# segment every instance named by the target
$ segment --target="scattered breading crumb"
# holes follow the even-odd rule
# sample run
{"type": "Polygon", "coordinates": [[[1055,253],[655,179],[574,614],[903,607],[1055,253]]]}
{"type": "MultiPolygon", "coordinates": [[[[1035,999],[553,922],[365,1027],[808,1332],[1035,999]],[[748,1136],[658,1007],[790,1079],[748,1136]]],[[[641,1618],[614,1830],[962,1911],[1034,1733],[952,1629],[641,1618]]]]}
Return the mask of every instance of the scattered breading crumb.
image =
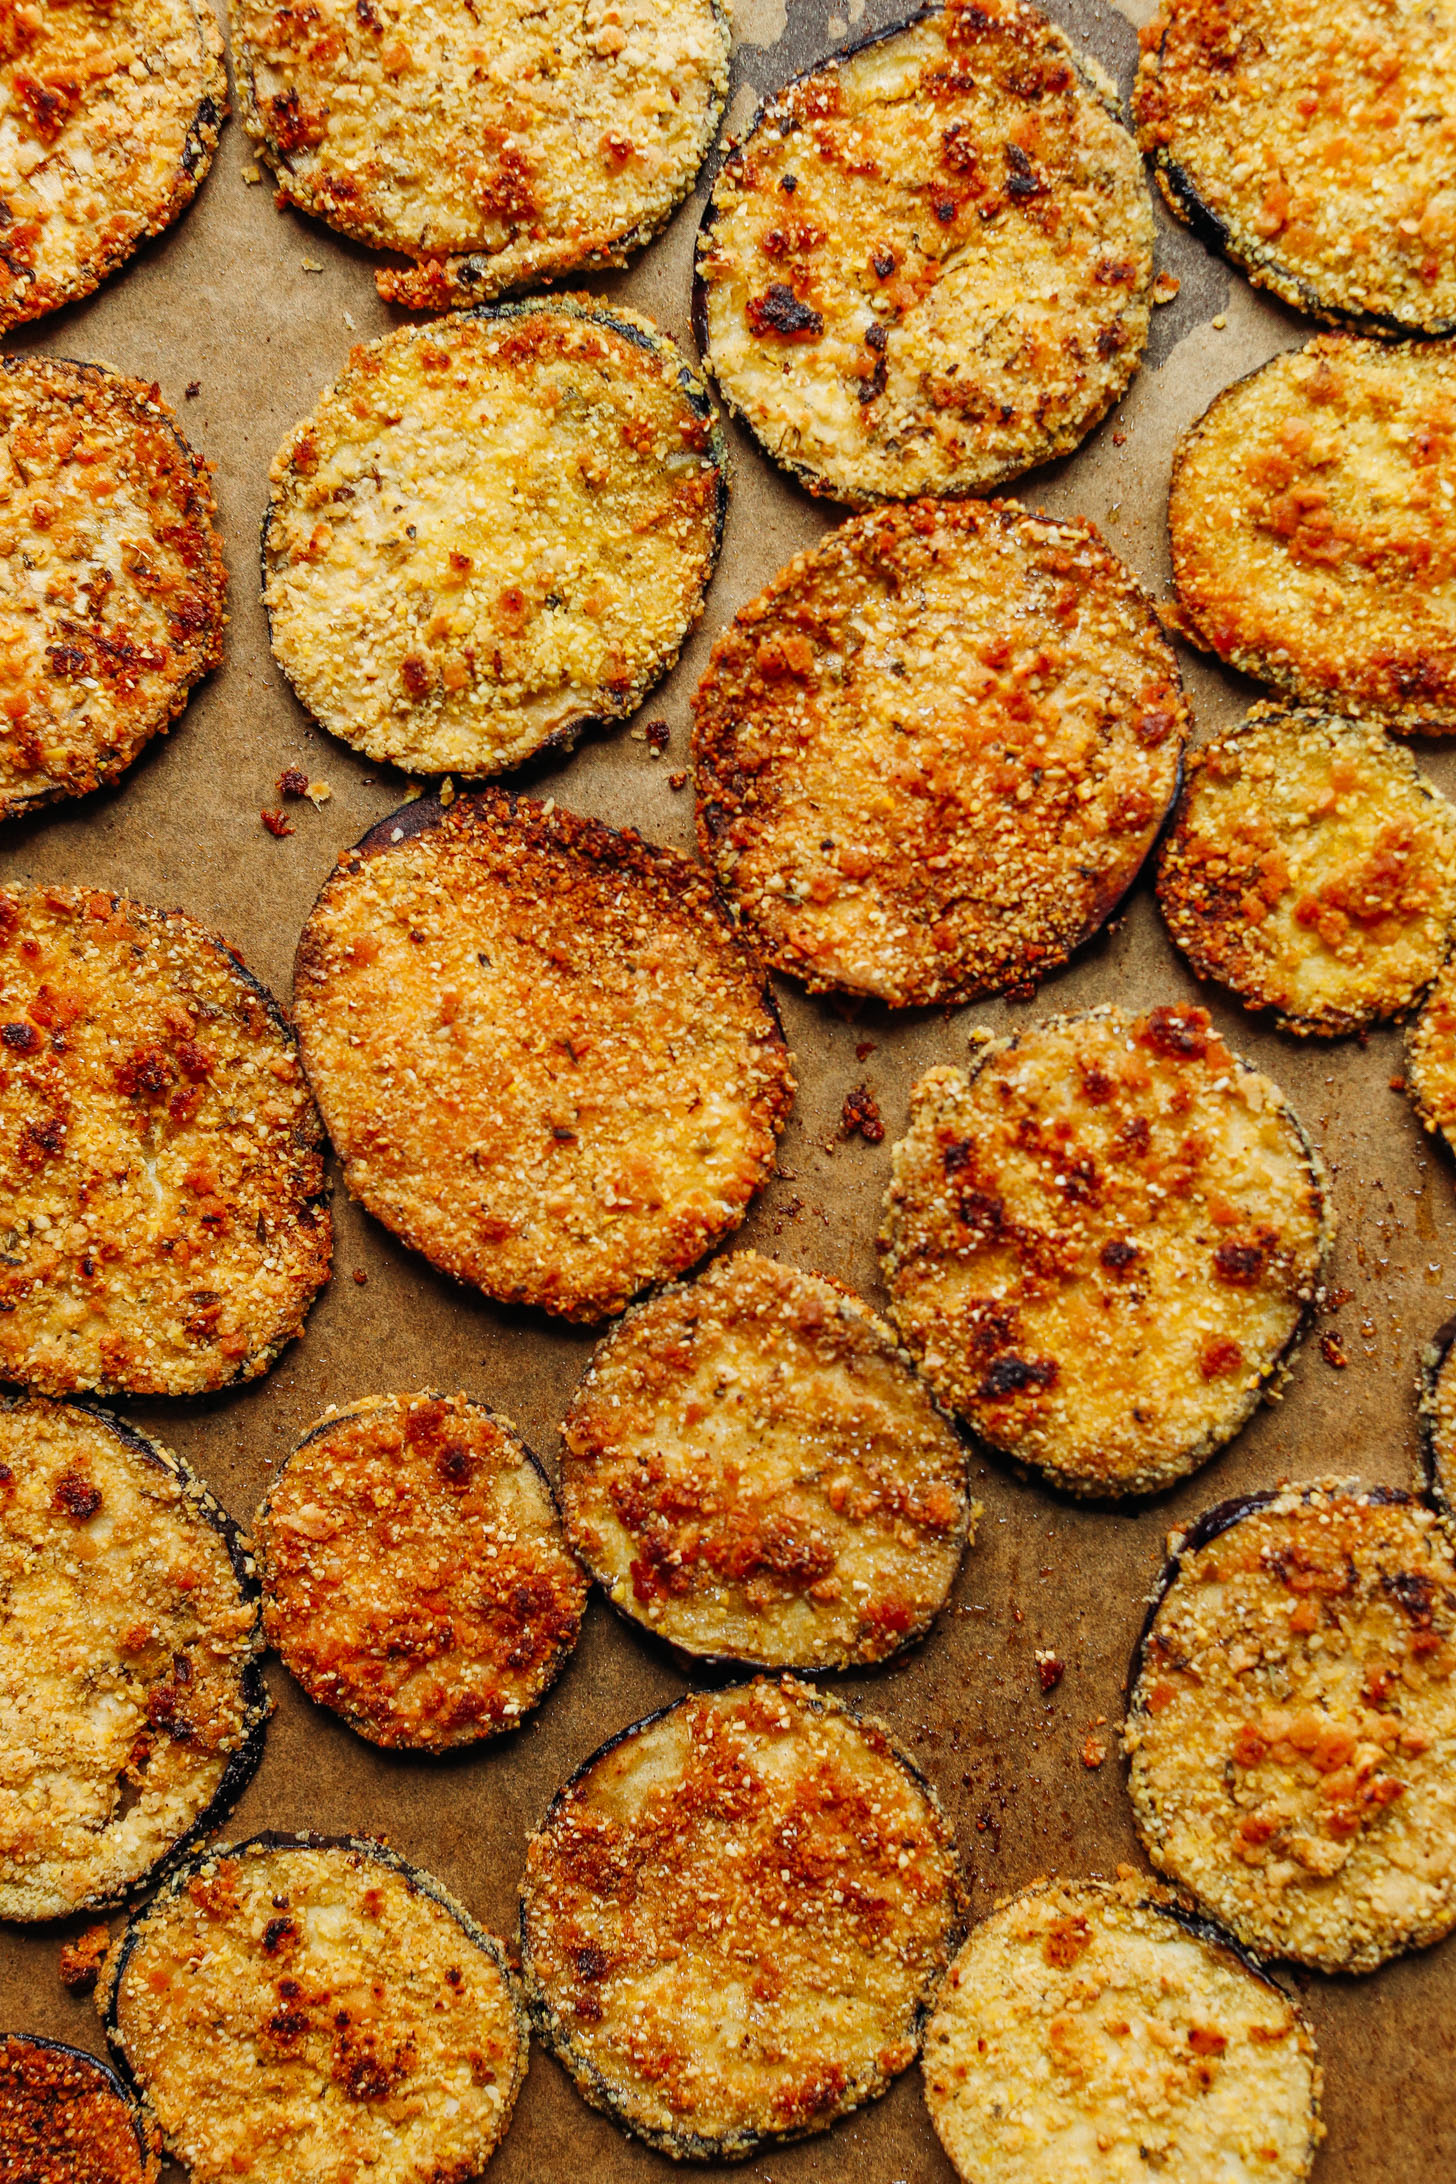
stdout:
{"type": "Polygon", "coordinates": [[[59,1975],[62,1982],[72,1993],[89,1992],[96,1984],[110,1941],[110,1932],[104,1924],[96,1924],[87,1928],[73,1940],[64,1944],[60,1950],[59,1975]]]}

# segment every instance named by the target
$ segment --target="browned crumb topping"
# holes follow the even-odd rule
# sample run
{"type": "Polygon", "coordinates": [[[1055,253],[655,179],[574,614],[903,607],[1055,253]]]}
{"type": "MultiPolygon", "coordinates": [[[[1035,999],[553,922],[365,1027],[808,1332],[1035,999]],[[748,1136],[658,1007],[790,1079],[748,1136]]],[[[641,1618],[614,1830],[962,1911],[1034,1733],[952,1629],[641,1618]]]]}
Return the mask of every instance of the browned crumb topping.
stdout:
{"type": "Polygon", "coordinates": [[[1198,973],[1231,986],[1249,1007],[1277,1010],[1281,1029],[1328,1035],[1347,1032],[1409,1009],[1445,961],[1456,911],[1456,813],[1376,726],[1310,711],[1258,707],[1241,727],[1197,748],[1189,757],[1186,784],[1159,863],[1158,897],[1169,930],[1198,973]]]}
{"type": "Polygon", "coordinates": [[[650,2143],[679,2156],[739,2158],[764,2142],[817,2130],[881,2091],[915,2057],[919,2020],[952,1949],[960,1904],[954,1850],[938,1805],[877,1723],[855,1719],[834,1699],[787,1678],[690,1697],[603,1748],[556,1799],[528,1850],[522,1901],[523,1958],[537,2023],[589,2099],[650,2143]]]}
{"type": "Polygon", "coordinates": [[[1153,266],[1151,209],[1132,138],[1081,73],[1067,38],[1024,0],[956,0],[797,80],[771,101],[719,171],[698,251],[710,367],[725,396],[772,453],[813,489],[856,503],[928,493],[983,491],[1076,445],[1128,385],[1147,339],[1153,266]]]}
{"type": "Polygon", "coordinates": [[[937,1067],[913,1089],[910,1134],[897,1145],[881,1240],[892,1317],[934,1389],[986,1439],[1077,1494],[1148,1492],[1190,1472],[1239,1430],[1305,1322],[1334,1229],[1323,1167],[1278,1087],[1229,1052],[1203,1010],[1182,1003],[1134,1017],[1111,1006],[983,1044],[970,1076],[937,1067]]]}
{"type": "Polygon", "coordinates": [[[377,1745],[443,1751],[513,1726],[541,1697],[577,1639],[587,1583],[566,1546],[549,1487],[528,1451],[509,1428],[467,1397],[423,1395],[371,1399],[309,1430],[258,1512],[257,1536],[267,1638],[312,1698],[335,1709],[377,1745]]]}
{"type": "Polygon", "coordinates": [[[137,2110],[121,2093],[111,2072],[89,2057],[52,2043],[10,2034],[0,2039],[0,2173],[17,2184],[148,2184],[159,2175],[157,2159],[137,2110]]]}
{"type": "Polygon", "coordinates": [[[634,1309],[603,1343],[576,1392],[563,1429],[563,1495],[571,1538],[616,1605],[665,1639],[696,1654],[730,1655],[766,1666],[821,1667],[882,1659],[924,1630],[947,1596],[967,1537],[969,1510],[962,1448],[885,1325],[837,1284],[747,1251],[715,1260],[696,1281],[664,1292],[634,1309]]]}
{"type": "Polygon", "coordinates": [[[110,1943],[109,1929],[103,1924],[94,1924],[62,1946],[59,1959],[59,1976],[63,1984],[73,1993],[86,1993],[94,1988],[110,1943]]]}
{"type": "Polygon", "coordinates": [[[856,517],[794,560],[720,637],[694,702],[700,845],[774,964],[818,989],[842,987],[900,1005],[970,999],[1053,969],[1102,922],[1134,879],[1174,794],[1188,717],[1175,658],[1140,587],[1088,523],[1032,516],[1015,503],[919,503],[856,517]]]}
{"type": "Polygon", "coordinates": [[[1275,359],[1222,393],[1184,437],[1175,458],[1169,513],[1174,578],[1190,632],[1231,664],[1297,699],[1369,715],[1398,730],[1456,729],[1456,344],[1387,344],[1328,334],[1275,359]]]}
{"type": "Polygon", "coordinates": [[[186,918],[86,888],[0,889],[0,1356],[0,1373],[59,1395],[84,1390],[177,1394],[210,1390],[262,1373],[300,1329],[307,1307],[327,1275],[331,1240],[318,1121],[291,1037],[271,1000],[226,945],[186,918]]]}
{"type": "Polygon", "coordinates": [[[620,1310],[638,1289],[682,1271],[736,1225],[768,1174],[793,1088],[788,1056],[759,971],[698,869],[677,855],[535,801],[489,790],[440,805],[415,803],[385,822],[339,864],[303,932],[296,973],[297,1010],[304,1053],[351,1190],[379,1218],[438,1265],[498,1298],[589,1321],[620,1310]]]}
{"type": "Polygon", "coordinates": [[[1126,1730],[1134,1811],[1150,1857],[1250,1947],[1330,1971],[1368,1971],[1395,1953],[1439,1939],[1456,1921],[1456,1562],[1437,1517],[1393,1492],[1326,1480],[1227,1506],[1228,1523],[1199,1527],[1178,1556],[1144,1642],[1126,1730]]]}
{"type": "Polygon", "coordinates": [[[1450,184],[1456,148],[1456,14],[1445,0],[1165,0],[1161,14],[1141,32],[1143,51],[1133,103],[1142,147],[1154,160],[1164,195],[1179,217],[1216,223],[1225,247],[1254,280],[1301,308],[1323,315],[1369,317],[1391,332],[1446,331],[1456,322],[1456,194],[1450,184]]]}

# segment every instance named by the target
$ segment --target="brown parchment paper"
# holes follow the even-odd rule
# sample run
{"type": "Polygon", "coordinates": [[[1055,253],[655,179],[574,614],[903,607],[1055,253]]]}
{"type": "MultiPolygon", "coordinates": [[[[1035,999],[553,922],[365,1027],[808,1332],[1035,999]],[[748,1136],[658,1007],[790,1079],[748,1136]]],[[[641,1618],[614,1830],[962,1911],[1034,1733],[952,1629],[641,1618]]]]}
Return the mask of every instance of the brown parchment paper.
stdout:
{"type": "MultiPolygon", "coordinates": [[[[1284,1085],[1331,1163],[1341,1224],[1330,1315],[1349,1366],[1335,1370],[1309,1341],[1285,1390],[1220,1458],[1175,1492],[1126,1514],[1076,1508],[985,1460],[971,1463],[985,1515],[948,1607],[923,1645],[845,1690],[889,1719],[938,1786],[957,1830],[977,1912],[1035,1875],[1142,1867],[1116,1749],[1127,1662],[1168,1530],[1230,1492],[1335,1468],[1406,1485],[1415,1459],[1413,1374],[1421,1345],[1456,1304],[1454,1172],[1389,1083],[1402,1069],[1398,1034],[1307,1044],[1268,1031],[1210,989],[1203,994],[1228,1040],[1284,1085]],[[1044,1646],[1066,1659],[1065,1680],[1045,1698],[1032,1656],[1044,1646]]],[[[398,321],[375,297],[370,256],[275,203],[235,122],[189,215],[93,298],[11,338],[11,346],[106,362],[159,385],[216,471],[232,585],[228,658],[179,723],[115,788],[12,826],[0,839],[3,877],[112,886],[214,923],[285,1000],[296,935],[336,854],[403,798],[405,777],[363,761],[310,725],[270,661],[258,591],[258,532],[271,453],[360,340],[398,321]],[[290,803],[291,837],[273,840],[259,822],[290,762],[332,785],[327,804],[290,803]]],[[[307,1701],[270,1659],[275,1713],[262,1765],[223,1839],[271,1826],[376,1832],[442,1878],[490,1928],[511,1934],[525,1841],[557,1785],[603,1738],[686,1688],[680,1670],[594,1598],[579,1650],[543,1706],[517,1734],[450,1761],[380,1755],[307,1701]]],[[[510,1414],[548,1463],[592,1334],[492,1305],[440,1278],[338,1194],[336,1272],[299,1342],[262,1383],[213,1401],[120,1406],[193,1462],[240,1519],[249,1519],[274,1468],[325,1405],[385,1390],[464,1387],[510,1414]]],[[[973,1023],[998,1028],[1111,997],[1140,1008],[1197,990],[1166,939],[1144,881],[1115,925],[1031,1001],[944,1012],[842,1011],[779,983],[801,1087],[773,1182],[740,1232],[744,1242],[845,1279],[881,1305],[873,1247],[892,1140],[904,1130],[908,1087],[928,1064],[964,1060],[973,1023]],[[889,1134],[876,1148],[838,1134],[844,1094],[864,1083],[879,1101],[889,1134]]],[[[1088,513],[1156,593],[1166,586],[1165,497],[1173,439],[1222,385],[1314,330],[1208,254],[1158,208],[1160,263],[1182,278],[1128,398],[1076,456],[1023,482],[1020,497],[1057,513],[1088,513]]],[[[1316,2025],[1327,2069],[1327,2138],[1317,2184],[1433,2184],[1456,2175],[1456,1939],[1360,1980],[1291,1975],[1316,2025]]],[[[789,485],[730,427],[736,469],[724,553],[698,633],[639,719],[666,718],[672,743],[660,760],[625,727],[534,776],[565,805],[690,848],[691,794],[668,783],[688,762],[688,699],[718,628],[795,552],[839,516],[789,485]]],[[[539,2049],[491,2184],[624,2184],[669,2170],[583,2103],[539,2049]]],[[[913,2068],[883,2101],[822,2136],[751,2162],[735,2173],[777,2183],[947,2184],[913,2068]]],[[[842,17],[817,0],[738,0],[731,127],[794,69],[901,11],[894,0],[853,0],[842,17]]],[[[102,2048],[95,2011],[59,1985],[57,1952],[69,1926],[0,1931],[0,2023],[102,2048]]],[[[631,271],[582,284],[641,306],[685,343],[699,192],[631,271]]],[[[1050,9],[1128,92],[1144,0],[1052,0],[1050,9]]],[[[1200,734],[1236,719],[1255,687],[1184,655],[1200,734]]],[[[1456,746],[1424,745],[1419,759],[1456,794],[1456,746]]]]}

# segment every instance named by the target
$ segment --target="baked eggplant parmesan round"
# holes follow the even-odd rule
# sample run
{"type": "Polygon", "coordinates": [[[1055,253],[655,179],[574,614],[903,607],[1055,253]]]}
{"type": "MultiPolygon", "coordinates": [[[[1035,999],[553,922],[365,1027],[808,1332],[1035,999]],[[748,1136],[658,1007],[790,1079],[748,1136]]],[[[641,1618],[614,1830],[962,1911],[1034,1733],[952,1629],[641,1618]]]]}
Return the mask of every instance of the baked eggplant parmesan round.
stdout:
{"type": "Polygon", "coordinates": [[[1456,965],[1448,958],[1406,1034],[1404,1086],[1426,1131],[1441,1135],[1449,1146],[1456,1146],[1456,965]]]}
{"type": "Polygon", "coordinates": [[[534,800],[489,789],[448,803],[421,799],[384,820],[341,859],[305,926],[296,963],[296,1008],[303,1053],[350,1190],[377,1218],[438,1267],[497,1298],[589,1322],[620,1311],[639,1289],[682,1272],[740,1222],[754,1193],[768,1178],[793,1090],[790,1059],[762,972],[699,868],[677,854],[534,800]]]}
{"type": "Polygon", "coordinates": [[[898,1005],[962,1002],[1040,977],[1057,966],[1109,916],[1142,865],[1175,793],[1188,718],[1175,657],[1143,592],[1089,522],[1032,515],[1014,503],[922,502],[860,514],[796,557],[720,636],[694,701],[699,845],[769,961],[815,990],[838,988],[898,1005]]]}
{"type": "Polygon", "coordinates": [[[375,273],[381,296],[410,308],[439,309],[589,269],[621,265],[660,230],[689,190],[723,115],[728,85],[729,22],[723,0],[616,0],[612,6],[555,0],[523,9],[511,0],[436,0],[427,12],[399,0],[318,0],[307,10],[277,9],[269,0],[231,0],[240,118],[276,172],[282,195],[358,242],[402,254],[413,264],[375,273]]]}
{"type": "Polygon", "coordinates": [[[1456,1924],[1456,1570],[1451,1539],[1434,1513],[1395,1490],[1332,1479],[1255,1494],[1214,1507],[1176,1543],[1135,1656],[1125,1739],[1135,1820],[1151,1860],[1250,1948],[1331,1972],[1367,1972],[1397,1953],[1437,1941],[1456,1924]]]}
{"type": "Polygon", "coordinates": [[[1451,1364],[1453,1344],[1456,1340],[1456,1319],[1443,1325],[1422,1353],[1419,1383],[1420,1465],[1420,1487],[1448,1519],[1456,1517],[1456,1365],[1451,1364]]]}
{"type": "Polygon", "coordinates": [[[1112,1006],[1047,1021],[1017,1036],[984,1040],[969,1072],[936,1067],[912,1089],[909,1134],[896,1146],[880,1241],[891,1316],[934,1391],[991,1446],[1040,1470],[1050,1483],[1079,1496],[1131,1495],[1160,1490],[1205,1462],[1241,1428],[1306,1325],[1334,1230],[1325,1168],[1279,1088],[1227,1049],[1204,1010],[1181,1003],[1135,1016],[1112,1006]]]}
{"type": "Polygon", "coordinates": [[[727,457],[715,409],[676,345],[639,314],[569,301],[497,306],[394,332],[352,352],[348,368],[274,458],[263,550],[266,602],[275,657],[315,718],[369,757],[419,772],[493,773],[548,747],[568,748],[586,724],[625,718],[674,662],[700,611],[721,541],[727,498],[727,457]]]}
{"type": "Polygon", "coordinates": [[[1133,139],[1082,69],[1065,35],[1023,0],[948,0],[799,77],[768,102],[720,167],[699,239],[695,309],[699,341],[722,395],[771,455],[811,491],[856,504],[928,494],[982,492],[1074,448],[1125,390],[1146,346],[1153,274],[1153,215],[1133,139]]]}
{"type": "Polygon", "coordinates": [[[563,1428],[562,1491],[569,1537],[615,1607],[688,1654],[778,1668],[819,1669],[876,1663],[926,1631],[954,1582],[973,1517],[961,1444],[888,1327],[840,1284],[746,1251],[716,1259],[696,1280],[674,1286],[635,1306],[603,1341],[575,1394],[563,1428]]]}
{"type": "Polygon", "coordinates": [[[1169,508],[1172,567],[1183,623],[1195,641],[1292,700],[1366,716],[1393,730],[1436,734],[1456,729],[1456,342],[1391,344],[1330,333],[1273,359],[1223,391],[1183,437],[1175,454],[1169,508]]]}
{"type": "Polygon", "coordinates": [[[118,776],[185,705],[192,686],[222,659],[226,581],[208,469],[186,444],[157,390],[100,367],[35,355],[0,357],[0,434],[8,456],[0,496],[0,817],[26,813],[59,798],[82,794],[118,776]]]}
{"type": "Polygon", "coordinates": [[[209,1391],[262,1374],[296,1334],[328,1270],[331,1238],[319,1123],[291,1034],[273,1000],[223,941],[186,918],[91,888],[0,888],[0,1376],[59,1395],[81,1392],[182,1395],[209,1391]]]}
{"type": "Polygon", "coordinates": [[[422,1394],[370,1398],[327,1416],[306,1433],[267,1495],[254,1524],[267,1639],[311,1698],[334,1709],[367,1740],[388,1747],[438,1753],[512,1727],[540,1700],[578,1639],[587,1582],[566,1544],[550,1485],[535,1458],[507,1424],[463,1395],[422,1394]]]}
{"type": "Polygon", "coordinates": [[[66,0],[66,4],[7,6],[0,46],[0,88],[7,125],[0,137],[0,332],[88,295],[149,236],[162,232],[188,206],[210,165],[228,102],[222,38],[207,0],[66,0]]]}
{"type": "Polygon", "coordinates": [[[1140,34],[1143,50],[1132,104],[1140,138],[1171,211],[1238,263],[1252,280],[1307,313],[1395,335],[1456,332],[1456,204],[1449,119],[1456,106],[1456,12],[1448,0],[1188,0],[1165,0],[1160,13],[1140,34]]]}
{"type": "Polygon", "coordinates": [[[930,2117],[962,2184],[1059,2184],[1080,2172],[1121,2183],[1156,2172],[1189,2184],[1225,2184],[1237,2176],[1293,2184],[1308,2176],[1323,2129],[1319,2116],[1322,2076],[1311,2028],[1289,1996],[1213,1927],[1189,1917],[1136,1879],[1120,1883],[1046,1880],[1002,1903],[970,1935],[952,1966],[926,2031],[922,2065],[930,2117]]]}
{"type": "Polygon", "coordinates": [[[259,1666],[262,1638],[253,1568],[229,1519],[186,1463],[104,1412],[34,1397],[0,1399],[0,1590],[7,1606],[0,1627],[0,1919],[45,1920],[116,1902],[225,1813],[257,1765],[268,1707],[259,1666]]]}
{"type": "Polygon", "coordinates": [[[101,2005],[108,2033],[191,2184],[349,2184],[363,2173],[379,2184],[461,2184],[478,2176],[507,2128],[527,2064],[527,2028],[502,1949],[434,1879],[376,1841],[267,1834],[234,1848],[202,1852],[135,1916],[109,1956],[101,2005]]]}
{"type": "Polygon", "coordinates": [[[817,2131],[879,2093],[915,2058],[924,2017],[960,1934],[961,1894],[951,1833],[932,1791],[883,1727],[789,1677],[691,1695],[609,1740],[560,1791],[528,1848],[521,1903],[521,1958],[533,2023],[589,2101],[654,2148],[679,2159],[737,2160],[770,2145],[817,2131]]]}
{"type": "Polygon", "coordinates": [[[1186,783],[1160,854],[1157,894],[1169,931],[1197,974],[1231,987],[1248,1008],[1273,1010],[1282,1030],[1327,1036],[1352,1032],[1409,1010],[1438,973],[1448,953],[1456,911],[1456,812],[1417,769],[1409,753],[1391,744],[1376,724],[1302,708],[1256,707],[1241,726],[1197,747],[1189,756],[1186,783]]]}
{"type": "Polygon", "coordinates": [[[14,2184],[154,2184],[161,2169],[155,2132],[112,2068],[95,2056],[51,2040],[25,2034],[0,2034],[0,2160],[14,2184]]]}

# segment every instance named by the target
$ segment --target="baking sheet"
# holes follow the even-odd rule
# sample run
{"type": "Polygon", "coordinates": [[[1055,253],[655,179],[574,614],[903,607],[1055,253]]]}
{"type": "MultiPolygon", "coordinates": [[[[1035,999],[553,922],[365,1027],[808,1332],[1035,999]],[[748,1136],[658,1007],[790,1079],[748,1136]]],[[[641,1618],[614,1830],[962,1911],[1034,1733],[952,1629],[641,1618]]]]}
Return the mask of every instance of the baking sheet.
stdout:
{"type": "MultiPolygon", "coordinates": [[[[1129,1514],[1075,1508],[987,1460],[971,1467],[985,1514],[946,1613],[908,1657],[842,1687],[887,1718],[938,1786],[958,1833],[977,1913],[1035,1875],[1142,1868],[1115,1746],[1126,1665],[1167,1532],[1225,1494],[1334,1468],[1408,1484],[1415,1455],[1413,1374],[1420,1346],[1456,1305],[1454,1174],[1389,1082],[1402,1068],[1398,1033],[1317,1045],[1267,1032],[1209,990],[1203,997],[1228,1040],[1284,1085],[1331,1163],[1341,1227],[1326,1318],[1350,1362],[1337,1370],[1308,1342],[1285,1389],[1226,1453],[1175,1492],[1129,1514]],[[1046,1646],[1068,1663],[1062,1684],[1044,1697],[1032,1656],[1046,1646]]],[[[272,451],[361,340],[400,321],[375,298],[371,257],[274,201],[235,122],[192,211],[95,297],[12,337],[10,347],[104,361],[159,386],[215,468],[232,586],[227,664],[117,787],[11,827],[0,842],[0,876],[120,888],[216,925],[285,999],[295,938],[335,855],[401,799],[407,782],[313,730],[270,661],[257,583],[257,539],[272,451]],[[332,786],[329,802],[287,806],[294,834],[275,841],[258,818],[291,762],[332,786]]],[[[224,1837],[271,1827],[375,1832],[440,1876],[490,1928],[511,1934],[525,1841],[557,1785],[604,1737],[686,1688],[671,1660],[594,1598],[579,1649],[549,1699],[519,1732],[472,1755],[424,1762],[374,1752],[268,1665],[276,1706],[263,1763],[224,1837]]],[[[339,1194],[334,1280],[277,1370],[245,1391],[201,1402],[118,1406],[191,1459],[239,1519],[249,1519],[274,1468],[324,1406],[387,1390],[463,1387],[508,1413],[550,1464],[562,1411],[594,1338],[526,1312],[501,1310],[439,1277],[339,1194]]],[[[873,1233],[911,1082],[934,1061],[964,1062],[973,1024],[1002,1028],[1110,998],[1140,1008],[1197,991],[1167,941],[1144,883],[1118,922],[1032,1000],[950,1012],[842,1008],[778,984],[801,1085],[775,1181],[756,1203],[739,1240],[849,1281],[878,1303],[873,1233]],[[878,1148],[839,1135],[842,1099],[860,1083],[874,1091],[888,1128],[878,1148]]],[[[1148,360],[1122,405],[1077,455],[1022,482],[1020,497],[1058,514],[1086,513],[1157,593],[1166,585],[1164,502],[1173,440],[1223,384],[1314,330],[1205,251],[1158,208],[1159,261],[1182,279],[1178,300],[1157,312],[1148,360]]],[[[1326,2061],[1328,2136],[1317,2184],[1431,2184],[1456,2172],[1456,1940],[1357,1981],[1296,1975],[1326,2061]]],[[[626,727],[527,777],[568,806],[690,848],[692,791],[668,783],[688,762],[688,698],[723,621],[838,513],[787,484],[730,425],[736,471],[724,552],[702,623],[677,670],[638,717],[667,719],[672,741],[660,759],[626,727]]],[[[668,2174],[666,2165],[586,2107],[539,2048],[491,2184],[575,2184],[588,2172],[616,2184],[668,2174]]],[[[784,2184],[853,2177],[871,2184],[947,2184],[914,2069],[879,2103],[825,2135],[724,2172],[784,2184]]],[[[891,1],[739,0],[730,127],[796,68],[901,11],[891,1]]],[[[0,1932],[0,2024],[102,2047],[95,2011],[60,1987],[56,1958],[74,1923],[0,1932]]],[[[685,343],[699,192],[631,271],[582,284],[643,308],[685,343]]],[[[1141,1],[1055,0],[1050,10],[1128,91],[1141,1]]],[[[1258,691],[1184,653],[1200,735],[1230,723],[1258,691]]],[[[1419,759],[1454,794],[1456,751],[1424,744],[1419,759]]]]}

